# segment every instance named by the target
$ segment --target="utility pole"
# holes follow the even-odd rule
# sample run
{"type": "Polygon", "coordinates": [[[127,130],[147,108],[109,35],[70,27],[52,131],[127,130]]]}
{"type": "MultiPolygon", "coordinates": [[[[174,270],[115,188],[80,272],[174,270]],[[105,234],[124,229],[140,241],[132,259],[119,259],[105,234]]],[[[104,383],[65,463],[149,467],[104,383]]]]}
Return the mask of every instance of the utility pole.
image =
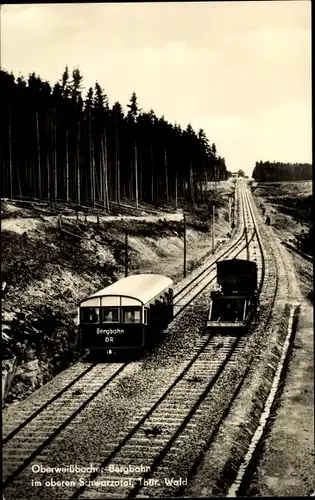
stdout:
{"type": "Polygon", "coordinates": [[[215,208],[213,203],[212,208],[212,254],[214,254],[214,222],[215,216],[214,218],[215,208]]]}
{"type": "Polygon", "coordinates": [[[183,216],[184,228],[184,279],[186,276],[186,216],[185,212],[183,216]]]}
{"type": "Polygon", "coordinates": [[[128,275],[128,234],[126,231],[125,236],[125,277],[129,276],[128,275]]]}

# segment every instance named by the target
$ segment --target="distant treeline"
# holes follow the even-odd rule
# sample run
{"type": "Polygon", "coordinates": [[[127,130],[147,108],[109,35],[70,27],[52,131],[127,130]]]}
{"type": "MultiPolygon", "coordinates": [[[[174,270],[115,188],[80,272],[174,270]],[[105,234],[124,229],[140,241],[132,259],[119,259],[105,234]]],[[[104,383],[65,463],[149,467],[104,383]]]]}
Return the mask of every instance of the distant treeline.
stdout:
{"type": "Polygon", "coordinates": [[[307,163],[293,163],[271,162],[264,162],[260,161],[255,164],[252,176],[256,181],[264,182],[269,181],[289,181],[312,180],[312,165],[307,163]]]}
{"type": "Polygon", "coordinates": [[[194,201],[197,184],[202,181],[221,180],[228,177],[224,159],[218,155],[215,144],[211,144],[202,128],[196,133],[190,124],[184,130],[177,124],[171,124],[162,117],[158,118],[152,110],[145,112],[140,109],[135,92],[131,94],[128,113],[124,114],[121,104],[117,101],[110,108],[107,95],[98,83],[89,88],[84,99],[82,95],[83,76],[76,67],[70,75],[67,65],[59,82],[52,86],[34,73],[25,79],[1,70],[0,75],[1,94],[0,111],[2,131],[0,153],[2,184],[2,197],[35,199],[96,206],[108,210],[110,201],[119,202],[123,198],[146,201],[152,203],[167,202],[183,197],[194,201]]]}

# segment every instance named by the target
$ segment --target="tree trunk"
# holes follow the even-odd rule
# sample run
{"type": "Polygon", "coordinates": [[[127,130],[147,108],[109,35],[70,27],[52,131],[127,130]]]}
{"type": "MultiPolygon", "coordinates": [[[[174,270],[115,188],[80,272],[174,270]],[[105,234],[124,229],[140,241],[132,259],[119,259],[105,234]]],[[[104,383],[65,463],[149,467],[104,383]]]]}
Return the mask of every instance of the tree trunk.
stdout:
{"type": "Polygon", "coordinates": [[[105,157],[104,140],[102,135],[101,138],[101,161],[100,168],[101,166],[100,177],[100,181],[101,201],[103,205],[104,210],[106,210],[106,195],[105,190],[106,192],[105,185],[105,157]]]}
{"type": "Polygon", "coordinates": [[[104,198],[105,208],[108,212],[109,210],[109,183],[108,176],[109,178],[108,165],[108,159],[107,138],[107,133],[105,128],[104,130],[104,191],[105,189],[104,198]]]}
{"type": "Polygon", "coordinates": [[[115,125],[115,142],[114,161],[114,201],[117,202],[118,202],[118,175],[117,156],[117,139],[118,141],[117,134],[117,125],[115,125]]]}
{"type": "MultiPolygon", "coordinates": [[[[47,140],[47,152],[46,150],[47,158],[47,195],[48,203],[50,200],[50,195],[51,181],[50,164],[49,145],[48,138],[47,140]]],[[[49,116],[47,116],[47,139],[49,136],[51,140],[51,128],[50,123],[49,116]]]]}
{"type": "Polygon", "coordinates": [[[37,142],[37,155],[38,175],[38,191],[39,199],[42,199],[42,190],[41,171],[41,167],[40,150],[40,146],[39,127],[39,114],[40,113],[36,112],[36,122],[37,142]]]}
{"type": "Polygon", "coordinates": [[[99,179],[98,172],[96,166],[96,162],[95,165],[95,203],[97,203],[101,200],[100,193],[99,179]]]}
{"type": "Polygon", "coordinates": [[[107,133],[105,129],[105,155],[106,165],[105,163],[106,169],[106,197],[107,209],[109,213],[109,200],[110,196],[109,180],[109,165],[108,156],[107,137],[107,133]]]}
{"type": "Polygon", "coordinates": [[[130,170],[129,187],[129,197],[130,199],[134,199],[134,183],[133,166],[133,162],[131,158],[130,163],[130,170]]]}
{"type": "Polygon", "coordinates": [[[164,153],[164,157],[165,173],[165,181],[166,199],[166,200],[167,205],[169,201],[168,184],[168,179],[167,162],[167,154],[165,149],[164,153]]]}
{"type": "Polygon", "coordinates": [[[138,208],[138,166],[137,149],[137,145],[135,142],[134,150],[135,158],[134,156],[135,168],[135,189],[136,205],[137,210],[138,208]]]}
{"type": "Polygon", "coordinates": [[[34,166],[32,155],[31,155],[29,159],[29,198],[33,198],[34,190],[33,170],[33,164],[34,166]]]}
{"type": "Polygon", "coordinates": [[[92,158],[93,154],[92,149],[91,130],[91,121],[90,112],[89,114],[88,132],[89,150],[89,163],[90,183],[90,192],[91,204],[94,205],[93,185],[94,184],[93,173],[93,160],[92,158]]]}
{"type": "Polygon", "coordinates": [[[160,179],[159,174],[157,174],[155,180],[155,200],[157,204],[159,203],[159,199],[160,183],[160,179]]]}
{"type": "Polygon", "coordinates": [[[66,131],[65,147],[65,151],[66,169],[66,173],[65,171],[66,177],[66,203],[69,203],[69,153],[68,146],[69,148],[68,139],[68,128],[66,131]]]}
{"type": "Polygon", "coordinates": [[[141,148],[139,151],[139,200],[141,201],[143,198],[142,186],[143,184],[142,165],[142,159],[141,148]]]}
{"type": "Polygon", "coordinates": [[[30,186],[29,184],[30,180],[29,179],[28,162],[28,160],[27,151],[24,158],[24,164],[26,180],[25,184],[26,190],[25,197],[27,200],[29,193],[30,186]]]}
{"type": "Polygon", "coordinates": [[[151,142],[150,152],[151,166],[151,200],[153,204],[154,202],[154,171],[153,154],[153,147],[151,142]]]}
{"type": "Polygon", "coordinates": [[[190,172],[189,170],[190,178],[190,196],[193,204],[194,206],[194,185],[193,170],[192,163],[190,163],[190,172]]]}
{"type": "Polygon", "coordinates": [[[12,165],[12,111],[10,106],[9,109],[9,157],[9,198],[12,199],[13,197],[13,184],[12,165]]]}
{"type": "Polygon", "coordinates": [[[91,202],[93,207],[95,207],[95,197],[96,191],[95,174],[95,170],[94,149],[94,142],[92,136],[92,135],[91,114],[89,117],[89,138],[90,160],[90,178],[91,198],[91,202]]]}
{"type": "MultiPolygon", "coordinates": [[[[20,166],[18,161],[16,161],[16,167],[17,177],[19,192],[19,198],[22,199],[22,191],[21,187],[20,172],[20,166]]],[[[19,159],[17,156],[17,160],[19,159]]]]}
{"type": "Polygon", "coordinates": [[[118,132],[116,127],[116,200],[120,205],[120,156],[119,145],[118,132]]]}
{"type": "Polygon", "coordinates": [[[178,196],[177,181],[177,170],[175,173],[175,209],[179,208],[178,207],[178,196]]]}
{"type": "Polygon", "coordinates": [[[81,177],[80,158],[80,137],[81,133],[80,126],[80,122],[78,122],[78,129],[77,148],[77,202],[80,207],[81,203],[81,177]]]}
{"type": "Polygon", "coordinates": [[[100,203],[104,203],[104,156],[103,143],[103,138],[101,133],[99,138],[100,142],[99,147],[100,145],[100,153],[99,164],[100,184],[100,197],[99,201],[100,203]]]}
{"type": "Polygon", "coordinates": [[[54,201],[56,202],[58,194],[58,188],[57,167],[57,133],[56,114],[56,110],[54,110],[54,118],[55,118],[53,126],[53,168],[54,188],[54,201]]]}
{"type": "Polygon", "coordinates": [[[207,170],[205,170],[205,198],[207,201],[208,197],[208,183],[207,170]]]}

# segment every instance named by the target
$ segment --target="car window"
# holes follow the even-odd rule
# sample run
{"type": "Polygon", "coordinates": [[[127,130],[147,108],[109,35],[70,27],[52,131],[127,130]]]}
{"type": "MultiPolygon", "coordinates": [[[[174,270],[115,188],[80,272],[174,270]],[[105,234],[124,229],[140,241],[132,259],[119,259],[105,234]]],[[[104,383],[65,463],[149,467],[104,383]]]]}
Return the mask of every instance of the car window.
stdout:
{"type": "Polygon", "coordinates": [[[96,308],[89,307],[91,308],[85,307],[81,309],[81,313],[82,323],[89,324],[95,324],[99,323],[99,308],[95,307],[96,308]]]}
{"type": "Polygon", "coordinates": [[[141,313],[140,309],[132,308],[124,308],[123,311],[123,322],[126,323],[140,323],[141,321],[141,313]]]}
{"type": "Polygon", "coordinates": [[[119,309],[117,308],[103,307],[102,310],[102,323],[118,323],[119,321],[119,309]]]}

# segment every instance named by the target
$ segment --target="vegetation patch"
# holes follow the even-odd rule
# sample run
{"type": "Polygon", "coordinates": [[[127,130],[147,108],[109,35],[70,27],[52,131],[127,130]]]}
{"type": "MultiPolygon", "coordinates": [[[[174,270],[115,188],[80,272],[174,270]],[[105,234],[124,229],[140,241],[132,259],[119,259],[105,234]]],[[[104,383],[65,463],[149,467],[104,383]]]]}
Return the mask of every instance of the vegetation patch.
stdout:
{"type": "Polygon", "coordinates": [[[313,228],[312,205],[313,196],[312,195],[312,181],[304,181],[306,182],[267,183],[269,182],[259,183],[254,193],[266,205],[266,209],[271,218],[271,222],[274,228],[278,230],[281,238],[295,245],[300,250],[305,253],[313,255],[313,228]]]}

